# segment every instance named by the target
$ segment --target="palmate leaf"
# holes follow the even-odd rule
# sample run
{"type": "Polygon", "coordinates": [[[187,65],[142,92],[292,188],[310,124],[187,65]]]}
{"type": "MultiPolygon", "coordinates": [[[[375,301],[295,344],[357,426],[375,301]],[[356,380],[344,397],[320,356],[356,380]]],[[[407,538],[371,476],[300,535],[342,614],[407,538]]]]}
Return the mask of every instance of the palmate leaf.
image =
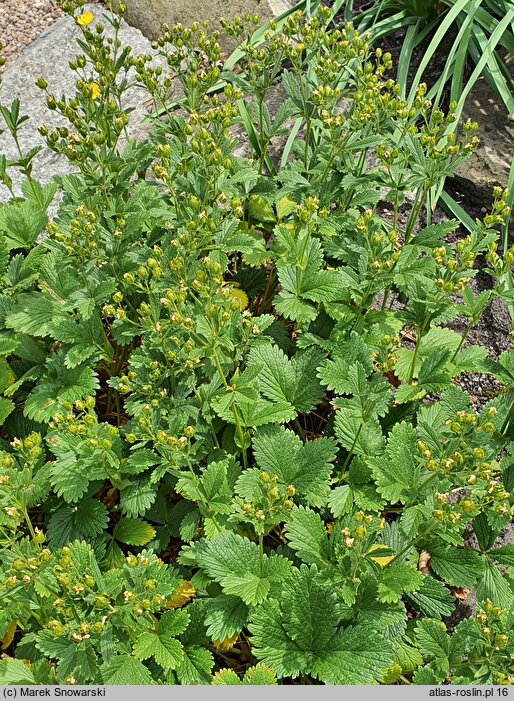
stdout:
{"type": "Polygon", "coordinates": [[[426,618],[418,621],[416,625],[415,637],[422,654],[428,659],[433,659],[447,662],[450,652],[450,638],[447,634],[445,624],[440,621],[426,618]]]}
{"type": "Polygon", "coordinates": [[[497,568],[490,561],[486,561],[483,573],[476,585],[476,593],[478,601],[492,600],[498,606],[502,608],[508,609],[512,606],[513,600],[513,594],[508,581],[497,568]]]}
{"type": "Polygon", "coordinates": [[[43,337],[50,335],[52,329],[59,318],[67,318],[64,314],[59,304],[39,293],[34,292],[20,295],[17,303],[6,318],[6,326],[13,329],[18,333],[28,334],[32,336],[43,337]]]}
{"type": "Polygon", "coordinates": [[[83,365],[70,369],[65,366],[65,351],[61,349],[54,354],[50,356],[45,364],[45,372],[36,386],[28,396],[25,402],[24,415],[28,418],[42,422],[49,421],[58,409],[61,403],[67,401],[72,403],[87,396],[94,395],[99,386],[99,380],[93,369],[83,365]]]}
{"type": "Polygon", "coordinates": [[[84,499],[75,506],[62,507],[52,514],[49,520],[47,530],[48,541],[52,548],[59,548],[75,540],[84,540],[91,542],[106,529],[109,521],[108,511],[102,502],[91,499],[84,499]]]}
{"type": "Polygon", "coordinates": [[[34,677],[31,667],[20,660],[6,657],[0,661],[0,685],[33,685],[37,683],[34,677]]]}
{"type": "Polygon", "coordinates": [[[339,443],[347,450],[357,455],[368,456],[376,456],[382,452],[385,444],[385,441],[380,424],[377,419],[370,419],[366,421],[356,417],[351,409],[342,408],[336,414],[334,424],[335,433],[339,443]]]}
{"type": "Polygon", "coordinates": [[[239,633],[247,623],[249,612],[249,607],[237,596],[223,594],[206,600],[206,610],[205,623],[207,626],[207,634],[214,640],[223,640],[227,638],[232,637],[235,633],[239,633]]]}
{"type": "Polygon", "coordinates": [[[415,609],[419,611],[424,615],[432,618],[450,616],[454,610],[455,606],[455,600],[452,596],[448,588],[441,582],[428,575],[424,577],[422,586],[415,592],[407,592],[405,596],[415,609]]]}
{"type": "Polygon", "coordinates": [[[212,653],[206,648],[195,645],[191,645],[184,648],[184,656],[183,660],[176,670],[176,675],[180,684],[185,685],[201,685],[210,684],[211,680],[211,671],[214,664],[214,659],[212,653]]]}
{"type": "Polygon", "coordinates": [[[97,659],[94,649],[89,641],[76,643],[65,637],[57,637],[45,629],[36,634],[36,648],[48,657],[58,660],[57,673],[58,680],[62,683],[68,675],[73,674],[78,683],[82,684],[95,679],[97,671],[97,659]]]}
{"type": "Polygon", "coordinates": [[[416,454],[416,433],[412,425],[404,422],[395,425],[389,435],[384,455],[379,458],[366,461],[372,470],[378,490],[382,497],[392,503],[400,501],[404,503],[411,493],[419,471],[414,458],[416,454]]]}
{"type": "Polygon", "coordinates": [[[373,369],[371,354],[371,349],[367,347],[361,337],[353,333],[350,341],[338,343],[334,350],[333,357],[322,362],[318,370],[318,376],[320,380],[330,391],[334,391],[338,394],[350,394],[351,392],[348,376],[350,368],[357,360],[364,369],[366,375],[370,375],[373,369]]]}
{"type": "Polygon", "coordinates": [[[294,678],[302,674],[309,674],[328,684],[371,684],[379,680],[382,671],[393,663],[392,647],[370,626],[358,626],[344,629],[340,628],[341,614],[337,598],[329,586],[319,583],[316,579],[317,570],[303,565],[300,570],[295,569],[284,583],[280,600],[271,599],[254,611],[249,627],[254,655],[272,669],[279,678],[290,676],[294,678]]]}
{"type": "Polygon", "coordinates": [[[176,637],[186,629],[189,623],[189,614],[184,610],[167,611],[160,617],[156,630],[143,632],[137,639],[133,647],[134,655],[142,661],[153,657],[158,664],[167,669],[174,669],[181,664],[184,658],[184,648],[182,644],[176,637]]]}
{"type": "Polygon", "coordinates": [[[279,582],[289,573],[291,565],[287,559],[279,555],[263,556],[262,562],[257,544],[232,532],[227,532],[210,540],[204,540],[195,545],[194,551],[198,565],[207,576],[220,584],[225,594],[234,594],[240,597],[247,605],[254,605],[265,600],[273,583],[279,582]]]}
{"type": "Polygon", "coordinates": [[[255,685],[264,686],[277,684],[276,676],[272,670],[263,663],[260,663],[247,669],[241,681],[236,673],[230,669],[221,669],[214,675],[212,685],[255,685]]]}
{"type": "Polygon", "coordinates": [[[100,669],[103,682],[108,685],[138,685],[142,686],[151,685],[155,683],[148,668],[140,661],[131,655],[125,654],[120,654],[112,657],[108,662],[104,662],[100,669]]]}
{"type": "Polygon", "coordinates": [[[38,236],[42,232],[48,221],[46,214],[41,208],[28,201],[19,201],[5,205],[0,208],[0,232],[4,235],[5,243],[9,249],[26,248],[32,248],[35,244],[38,236]]]}
{"type": "Polygon", "coordinates": [[[321,517],[315,512],[302,506],[292,508],[290,517],[285,525],[285,533],[289,542],[289,546],[295,551],[300,559],[309,564],[315,564],[321,567],[327,564],[329,560],[329,547],[326,529],[321,517]]]}
{"type": "Polygon", "coordinates": [[[113,537],[120,542],[130,545],[142,546],[147,544],[155,537],[156,531],[150,524],[138,518],[122,517],[116,524],[113,531],[113,537]]]}
{"type": "Polygon", "coordinates": [[[423,574],[409,565],[400,563],[390,567],[381,572],[378,582],[378,600],[385,603],[394,603],[400,601],[404,592],[415,592],[423,585],[423,574]]]}
{"type": "Polygon", "coordinates": [[[57,460],[51,463],[47,463],[47,468],[50,475],[50,481],[57,495],[61,497],[68,503],[76,503],[83,497],[87,490],[90,480],[86,469],[87,465],[82,459],[70,450],[69,452],[61,454],[57,460]]]}
{"type": "Polygon", "coordinates": [[[439,546],[430,549],[431,558],[430,563],[432,569],[442,580],[454,586],[461,587],[473,587],[481,575],[484,571],[484,560],[476,551],[459,549],[451,547],[443,547],[439,546]]]}
{"type": "Polygon", "coordinates": [[[120,502],[123,514],[132,517],[143,516],[154,502],[157,496],[157,492],[156,485],[151,482],[151,476],[145,473],[131,478],[123,487],[120,496],[120,502]]]}
{"type": "Polygon", "coordinates": [[[287,402],[293,405],[299,413],[308,413],[314,409],[324,395],[324,391],[321,386],[313,371],[324,357],[324,353],[319,349],[314,347],[299,351],[289,360],[286,355],[277,345],[260,345],[250,351],[247,364],[250,368],[253,364],[262,366],[259,376],[261,392],[269,399],[276,402],[287,402]]]}
{"type": "Polygon", "coordinates": [[[329,490],[329,479],[333,467],[331,463],[336,458],[337,450],[334,439],[326,437],[318,438],[303,444],[300,438],[292,431],[279,426],[268,426],[257,431],[253,438],[252,445],[256,463],[260,469],[277,476],[283,484],[294,486],[299,496],[312,506],[321,506],[325,503],[329,490]]]}

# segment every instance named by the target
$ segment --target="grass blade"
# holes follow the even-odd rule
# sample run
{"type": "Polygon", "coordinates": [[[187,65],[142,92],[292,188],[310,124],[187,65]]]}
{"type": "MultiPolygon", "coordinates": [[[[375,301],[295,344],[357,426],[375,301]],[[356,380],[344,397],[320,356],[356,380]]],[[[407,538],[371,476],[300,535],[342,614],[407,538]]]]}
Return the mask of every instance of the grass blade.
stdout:
{"type": "Polygon", "coordinates": [[[469,0],[458,0],[448,12],[440,24],[431,41],[420,64],[417,72],[413,80],[413,84],[410,91],[408,101],[409,107],[411,107],[415,99],[417,86],[422,82],[422,77],[427,67],[440,45],[444,37],[461,12],[469,10],[469,0]]]}

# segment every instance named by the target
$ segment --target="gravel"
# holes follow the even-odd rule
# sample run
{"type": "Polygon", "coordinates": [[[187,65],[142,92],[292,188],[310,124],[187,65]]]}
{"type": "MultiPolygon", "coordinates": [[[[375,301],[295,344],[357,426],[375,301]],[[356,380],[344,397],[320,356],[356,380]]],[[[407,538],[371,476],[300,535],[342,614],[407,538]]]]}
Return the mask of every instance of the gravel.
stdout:
{"type": "MultiPolygon", "coordinates": [[[[55,0],[0,0],[0,41],[3,45],[0,55],[7,60],[7,64],[18,56],[25,46],[29,44],[49,26],[64,14],[55,0]]],[[[99,0],[91,0],[94,2],[99,0]]]]}

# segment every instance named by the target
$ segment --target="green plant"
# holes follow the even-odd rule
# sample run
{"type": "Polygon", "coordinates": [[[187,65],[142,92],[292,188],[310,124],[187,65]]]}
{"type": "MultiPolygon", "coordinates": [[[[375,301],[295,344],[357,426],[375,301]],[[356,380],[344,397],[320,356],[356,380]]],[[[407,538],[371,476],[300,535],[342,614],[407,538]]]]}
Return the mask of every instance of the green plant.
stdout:
{"type": "MultiPolygon", "coordinates": [[[[458,222],[419,224],[428,190],[473,150],[475,125],[465,124],[459,140],[451,138],[456,116],[434,109],[422,85],[409,107],[396,83],[384,76],[392,61],[350,25],[327,35],[330,10],[322,8],[305,24],[300,13],[289,13],[279,31],[263,36],[264,47],[242,46],[241,73],[220,77],[218,37],[199,25],[166,27],[157,44],[172,78],[110,41],[107,28],[89,29],[94,18],[64,1],[63,7],[83,27],[82,52],[71,65],[77,74],[77,95],[57,100],[40,79],[49,106],[68,118],[68,128],[40,129],[51,149],[67,155],[79,170],[43,188],[32,176],[27,158],[5,163],[1,181],[10,189],[9,169],[19,168],[26,177],[22,195],[1,206],[1,329],[0,590],[1,681],[5,683],[220,684],[270,684],[293,678],[340,684],[474,682],[512,683],[510,625],[513,607],[513,545],[494,545],[512,516],[514,350],[489,360],[486,349],[465,343],[491,301],[504,293],[500,281],[512,268],[514,249],[498,253],[498,229],[508,215],[505,192],[496,191],[492,210],[469,236],[450,242],[458,222]],[[128,139],[123,93],[133,80],[146,88],[163,111],[145,141],[128,139]],[[443,620],[455,610],[454,588],[475,588],[485,612],[460,624],[450,639],[443,620]],[[463,372],[487,372],[499,382],[498,394],[480,409],[455,382],[463,372]],[[470,284],[477,255],[485,254],[493,288],[476,296],[470,284]],[[250,135],[250,158],[235,158],[233,128],[239,121],[250,135]],[[280,83],[287,95],[277,114],[271,115],[266,98],[280,83]],[[64,195],[53,222],[45,214],[58,186],[64,195]],[[180,109],[169,102],[174,80],[184,89],[180,109]],[[459,314],[467,320],[462,336],[449,327],[459,314]],[[389,218],[377,204],[385,196],[391,207],[389,218]]],[[[254,31],[253,16],[225,27],[237,37],[254,31]]],[[[1,110],[16,135],[20,121],[17,103],[1,110]]],[[[124,9],[121,4],[106,19],[115,38],[124,9]]]]}
{"type": "MultiPolygon", "coordinates": [[[[477,80],[482,76],[503,103],[509,116],[514,117],[514,82],[508,67],[508,59],[514,52],[514,36],[512,30],[514,11],[511,2],[490,0],[444,0],[440,2],[420,2],[405,0],[400,11],[396,3],[385,0],[378,0],[361,12],[354,12],[352,0],[343,3],[345,18],[352,18],[360,32],[369,32],[371,41],[375,42],[401,29],[405,31],[398,65],[397,80],[401,88],[401,94],[411,106],[415,99],[417,87],[431,63],[439,55],[444,37],[451,35],[453,42],[450,49],[445,51],[447,57],[431,84],[427,94],[435,106],[441,106],[444,100],[455,105],[455,112],[458,119],[477,80]],[[415,50],[427,43],[419,64],[415,65],[415,50]],[[410,66],[416,67],[413,80],[409,81],[410,66]],[[471,62],[474,67],[472,71],[467,68],[471,62]]],[[[452,215],[459,218],[463,226],[473,231],[475,223],[467,217],[449,193],[444,190],[446,176],[442,176],[427,194],[427,207],[433,210],[438,202],[452,215]]],[[[502,280],[506,292],[505,297],[512,319],[514,315],[512,300],[513,280],[508,272],[502,280]]],[[[510,217],[506,217],[502,229],[502,246],[505,251],[509,244],[508,232],[510,217]]],[[[510,196],[508,202],[512,206],[514,160],[509,181],[510,196]]]]}

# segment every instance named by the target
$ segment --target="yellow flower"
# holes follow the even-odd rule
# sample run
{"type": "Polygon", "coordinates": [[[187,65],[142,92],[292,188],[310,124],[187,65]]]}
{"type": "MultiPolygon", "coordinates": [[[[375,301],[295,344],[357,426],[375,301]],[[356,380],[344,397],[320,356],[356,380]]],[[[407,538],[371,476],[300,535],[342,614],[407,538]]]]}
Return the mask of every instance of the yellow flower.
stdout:
{"type": "Polygon", "coordinates": [[[90,83],[89,84],[89,88],[91,92],[91,96],[93,100],[97,100],[101,93],[101,91],[100,87],[96,82],[92,82],[90,83]]]}
{"type": "Polygon", "coordinates": [[[238,301],[240,310],[243,310],[247,308],[249,302],[248,297],[244,291],[239,289],[239,283],[232,283],[229,294],[231,298],[238,301]]]}
{"type": "Polygon", "coordinates": [[[77,24],[83,27],[87,26],[93,21],[94,17],[93,13],[88,11],[78,16],[76,19],[77,24]]]}
{"type": "Polygon", "coordinates": [[[195,587],[187,580],[180,580],[179,585],[174,594],[166,603],[166,609],[174,609],[182,607],[192,599],[196,593],[195,587]]]}

